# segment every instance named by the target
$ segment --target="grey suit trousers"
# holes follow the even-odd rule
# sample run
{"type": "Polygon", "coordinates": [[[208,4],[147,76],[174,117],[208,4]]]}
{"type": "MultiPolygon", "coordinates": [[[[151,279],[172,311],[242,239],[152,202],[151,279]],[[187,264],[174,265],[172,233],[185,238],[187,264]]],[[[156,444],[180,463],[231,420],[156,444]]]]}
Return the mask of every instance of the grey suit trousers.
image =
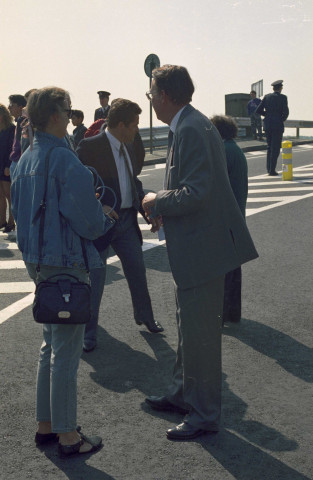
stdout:
{"type": "Polygon", "coordinates": [[[175,286],[177,311],[176,315],[178,328],[178,348],[172,383],[169,387],[166,397],[171,403],[189,410],[189,414],[185,417],[184,421],[203,430],[218,431],[219,427],[221,408],[221,342],[224,287],[224,275],[209,282],[191,289],[181,289],[175,286]]]}

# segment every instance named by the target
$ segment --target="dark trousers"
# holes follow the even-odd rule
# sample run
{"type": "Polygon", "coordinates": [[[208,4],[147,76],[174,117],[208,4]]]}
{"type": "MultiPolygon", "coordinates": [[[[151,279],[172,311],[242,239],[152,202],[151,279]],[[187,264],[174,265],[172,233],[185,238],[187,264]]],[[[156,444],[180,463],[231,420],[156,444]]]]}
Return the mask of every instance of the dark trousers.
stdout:
{"type": "MultiPolygon", "coordinates": [[[[145,323],[146,321],[153,320],[153,314],[150,297],[147,284],[146,273],[141,244],[137,229],[137,211],[134,209],[125,209],[120,213],[118,222],[114,228],[111,244],[113,249],[121,261],[123,269],[131,294],[135,320],[145,323]]],[[[85,346],[89,347],[95,343],[97,330],[99,309],[104,288],[106,273],[106,265],[102,268],[92,269],[90,273],[92,310],[92,317],[90,322],[86,324],[85,333],[85,346]]],[[[101,252],[102,261],[106,264],[106,260],[109,253],[109,246],[105,251],[101,252]]]]}
{"type": "Polygon", "coordinates": [[[184,419],[186,423],[204,430],[218,431],[221,411],[221,340],[224,285],[224,275],[202,285],[188,289],[181,289],[176,286],[176,295],[178,335],[178,348],[172,381],[166,396],[171,403],[190,410],[184,419]]]}
{"type": "Polygon", "coordinates": [[[241,316],[241,296],[242,274],[241,267],[227,273],[225,276],[224,301],[223,316],[223,322],[240,322],[241,316]]]}
{"type": "Polygon", "coordinates": [[[277,129],[266,129],[267,147],[267,172],[271,174],[275,172],[277,163],[277,160],[280,153],[281,144],[282,140],[283,132],[277,129]]]}

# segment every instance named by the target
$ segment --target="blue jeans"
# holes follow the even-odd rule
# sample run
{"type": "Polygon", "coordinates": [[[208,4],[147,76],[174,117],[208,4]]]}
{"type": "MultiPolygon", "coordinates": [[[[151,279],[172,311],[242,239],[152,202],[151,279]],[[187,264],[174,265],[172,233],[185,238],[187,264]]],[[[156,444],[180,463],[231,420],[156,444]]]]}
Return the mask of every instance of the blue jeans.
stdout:
{"type": "MultiPolygon", "coordinates": [[[[150,297],[147,284],[146,273],[141,244],[137,228],[137,211],[134,209],[126,209],[120,213],[118,222],[114,228],[111,244],[113,249],[121,261],[124,273],[130,290],[132,301],[135,320],[143,323],[154,319],[153,314],[150,297]]],[[[105,267],[101,268],[91,269],[90,274],[91,288],[92,317],[90,322],[86,324],[84,346],[89,348],[95,345],[97,336],[97,330],[99,310],[105,283],[106,273],[106,262],[109,252],[109,247],[99,254],[105,267]]]]}
{"type": "MultiPolygon", "coordinates": [[[[42,422],[52,421],[52,432],[59,433],[73,432],[77,427],[77,372],[82,351],[85,325],[65,325],[43,324],[43,341],[40,352],[37,375],[37,387],[36,420],[42,422]]],[[[51,276],[66,273],[76,276],[80,281],[88,282],[88,273],[84,270],[46,266],[40,265],[40,272],[36,273],[36,264],[26,263],[26,267],[31,278],[37,284],[51,276]]]]}

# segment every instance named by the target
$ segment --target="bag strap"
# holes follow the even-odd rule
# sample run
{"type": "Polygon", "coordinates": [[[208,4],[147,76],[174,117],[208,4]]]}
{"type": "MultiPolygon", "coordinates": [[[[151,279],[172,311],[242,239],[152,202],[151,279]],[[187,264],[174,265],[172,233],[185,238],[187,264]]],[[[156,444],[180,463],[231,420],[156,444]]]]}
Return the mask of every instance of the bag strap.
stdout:
{"type": "MultiPolygon", "coordinates": [[[[42,258],[42,252],[44,231],[45,215],[46,214],[47,202],[46,203],[48,184],[48,179],[49,165],[50,155],[53,149],[59,147],[51,147],[48,151],[45,158],[44,184],[44,191],[43,198],[40,205],[39,211],[40,219],[39,227],[38,248],[39,255],[38,258],[38,263],[36,268],[36,272],[40,272],[40,262],[42,258]]],[[[85,262],[86,270],[88,274],[90,273],[85,243],[83,238],[79,237],[80,239],[84,261],[85,262]]]]}

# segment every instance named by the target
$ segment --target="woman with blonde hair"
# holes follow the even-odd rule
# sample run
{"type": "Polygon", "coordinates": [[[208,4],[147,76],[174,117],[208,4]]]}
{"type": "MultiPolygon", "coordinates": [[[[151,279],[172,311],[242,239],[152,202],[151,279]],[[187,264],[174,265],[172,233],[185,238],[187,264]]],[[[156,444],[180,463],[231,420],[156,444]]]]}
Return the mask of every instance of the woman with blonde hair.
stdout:
{"type": "Polygon", "coordinates": [[[0,229],[3,228],[5,233],[15,230],[15,225],[11,210],[10,181],[10,159],[9,159],[13,144],[15,129],[13,122],[13,119],[8,109],[2,104],[0,104],[0,229]],[[8,201],[9,209],[9,214],[8,223],[6,220],[6,200],[8,201]]]}

